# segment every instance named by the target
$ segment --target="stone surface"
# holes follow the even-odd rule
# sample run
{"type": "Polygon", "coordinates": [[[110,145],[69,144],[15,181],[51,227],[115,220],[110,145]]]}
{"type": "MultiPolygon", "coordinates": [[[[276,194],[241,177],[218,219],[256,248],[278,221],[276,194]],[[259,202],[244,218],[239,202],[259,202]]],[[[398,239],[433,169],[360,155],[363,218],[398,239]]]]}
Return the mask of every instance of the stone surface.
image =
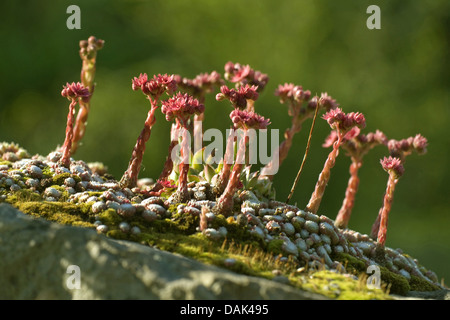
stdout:
{"type": "Polygon", "coordinates": [[[234,299],[324,299],[321,296],[301,291],[283,283],[235,274],[226,270],[200,263],[191,259],[130,242],[113,240],[88,229],[60,225],[40,219],[34,219],[5,204],[0,204],[0,299],[234,299]],[[80,267],[80,289],[69,289],[75,274],[67,268],[72,265],[80,267]]]}

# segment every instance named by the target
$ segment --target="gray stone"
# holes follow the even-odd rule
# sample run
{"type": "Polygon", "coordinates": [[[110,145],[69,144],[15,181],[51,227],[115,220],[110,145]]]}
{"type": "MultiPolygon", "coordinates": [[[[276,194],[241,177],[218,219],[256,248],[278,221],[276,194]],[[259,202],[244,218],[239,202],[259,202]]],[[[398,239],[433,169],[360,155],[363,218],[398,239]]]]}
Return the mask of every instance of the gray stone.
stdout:
{"type": "Polygon", "coordinates": [[[296,289],[289,285],[268,280],[241,275],[213,266],[206,265],[194,260],[131,242],[110,239],[94,230],[78,227],[64,226],[41,219],[34,219],[5,204],[0,204],[0,299],[232,299],[323,299],[323,297],[296,289]],[[80,289],[69,289],[74,272],[68,267],[76,264],[80,269],[80,289]]]}

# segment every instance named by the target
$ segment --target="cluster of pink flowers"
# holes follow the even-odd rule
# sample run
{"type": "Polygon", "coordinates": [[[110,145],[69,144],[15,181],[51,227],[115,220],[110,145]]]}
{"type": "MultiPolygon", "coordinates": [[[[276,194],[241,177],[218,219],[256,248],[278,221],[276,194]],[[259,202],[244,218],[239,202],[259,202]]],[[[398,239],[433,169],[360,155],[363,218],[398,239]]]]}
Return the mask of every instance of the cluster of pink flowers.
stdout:
{"type": "Polygon", "coordinates": [[[242,110],[246,108],[248,100],[256,101],[259,98],[258,89],[256,86],[250,86],[248,84],[241,86],[237,89],[231,89],[224,85],[219,88],[221,92],[216,95],[216,100],[221,101],[226,99],[230,101],[234,108],[240,109],[242,110]]]}
{"type": "Polygon", "coordinates": [[[147,73],[142,74],[142,72],[139,77],[135,77],[132,81],[132,89],[136,91],[140,89],[144,94],[148,96],[152,96],[154,99],[158,99],[165,91],[169,95],[173,94],[177,88],[177,84],[175,80],[173,75],[161,74],[154,75],[152,79],[148,79],[147,73]]]}
{"type": "Polygon", "coordinates": [[[365,127],[366,121],[364,115],[358,112],[353,112],[346,114],[339,108],[335,108],[327,112],[322,118],[327,121],[331,128],[341,132],[346,133],[351,130],[355,126],[361,129],[365,127]]]}
{"type": "Polygon", "coordinates": [[[404,168],[402,163],[400,159],[395,157],[390,156],[388,157],[384,157],[380,162],[384,170],[389,173],[394,175],[396,179],[397,178],[401,177],[404,173],[404,168]]]}
{"type": "Polygon", "coordinates": [[[63,85],[63,90],[61,91],[61,95],[66,98],[73,101],[79,99],[79,98],[84,99],[88,98],[90,96],[89,89],[84,86],[79,82],[75,83],[76,82],[72,82],[71,84],[67,83],[64,87],[63,85]]]}
{"type": "Polygon", "coordinates": [[[253,129],[266,129],[269,124],[270,124],[270,120],[265,118],[257,113],[239,110],[240,109],[235,109],[230,113],[230,117],[236,128],[253,129]]]}
{"type": "Polygon", "coordinates": [[[283,103],[289,102],[294,103],[294,102],[299,103],[309,100],[311,96],[311,92],[308,90],[303,90],[302,86],[298,85],[294,85],[293,83],[286,83],[283,85],[279,85],[274,94],[280,97],[280,102],[283,103]]]}
{"type": "Polygon", "coordinates": [[[225,79],[226,79],[234,83],[239,83],[243,85],[247,84],[256,86],[259,92],[263,90],[270,78],[265,74],[259,71],[256,71],[248,65],[242,65],[238,63],[234,63],[230,61],[226,63],[224,68],[225,70],[225,79]]]}
{"type": "Polygon", "coordinates": [[[427,139],[420,134],[417,134],[416,136],[405,139],[399,140],[392,139],[388,141],[388,147],[391,155],[400,158],[403,162],[406,156],[410,154],[415,150],[419,155],[427,153],[427,146],[428,144],[427,139]]]}
{"type": "Polygon", "coordinates": [[[203,98],[205,93],[209,93],[213,91],[214,87],[220,87],[224,83],[219,73],[215,71],[210,72],[212,73],[202,73],[196,76],[195,78],[191,79],[177,75],[174,76],[174,79],[179,87],[186,91],[190,92],[194,96],[199,98],[203,98]]]}
{"type": "Polygon", "coordinates": [[[199,101],[188,94],[187,93],[183,94],[179,91],[177,94],[167,100],[164,100],[160,103],[162,104],[161,110],[166,116],[166,121],[171,121],[176,118],[182,123],[186,123],[190,116],[195,114],[199,114],[204,112],[204,105],[198,102],[199,101]]]}

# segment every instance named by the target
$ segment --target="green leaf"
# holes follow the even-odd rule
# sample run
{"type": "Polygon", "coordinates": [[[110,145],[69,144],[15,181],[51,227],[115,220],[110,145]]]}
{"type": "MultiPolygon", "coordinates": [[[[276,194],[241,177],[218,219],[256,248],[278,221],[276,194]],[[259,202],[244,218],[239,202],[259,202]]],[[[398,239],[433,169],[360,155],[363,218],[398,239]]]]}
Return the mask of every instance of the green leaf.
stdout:
{"type": "Polygon", "coordinates": [[[200,178],[196,175],[188,175],[188,182],[200,182],[200,178]]]}
{"type": "Polygon", "coordinates": [[[205,179],[210,183],[214,175],[215,175],[215,171],[211,165],[205,164],[203,172],[205,179]]]}
{"type": "Polygon", "coordinates": [[[191,166],[191,168],[193,168],[199,171],[201,171],[203,168],[203,159],[204,151],[205,147],[196,152],[192,157],[190,160],[191,166]]]}

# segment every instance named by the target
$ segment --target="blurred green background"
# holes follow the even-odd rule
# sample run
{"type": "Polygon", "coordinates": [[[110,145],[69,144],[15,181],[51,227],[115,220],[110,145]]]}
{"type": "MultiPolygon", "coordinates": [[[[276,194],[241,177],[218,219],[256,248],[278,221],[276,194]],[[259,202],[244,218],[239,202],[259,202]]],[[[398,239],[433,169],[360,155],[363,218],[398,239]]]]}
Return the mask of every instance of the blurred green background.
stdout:
{"type": "MultiPolygon", "coordinates": [[[[365,133],[379,128],[390,138],[401,139],[420,133],[429,139],[428,153],[424,156],[410,155],[405,165],[406,172],[398,184],[389,222],[387,245],[396,248],[400,247],[449,282],[450,276],[450,216],[449,208],[450,154],[448,128],[450,118],[449,97],[450,2],[446,0],[346,1],[323,0],[309,1],[230,0],[226,1],[196,0],[174,1],[75,1],[81,8],[81,30],[68,30],[66,26],[68,1],[8,1],[0,2],[0,39],[0,141],[15,141],[32,153],[47,154],[63,142],[69,102],[59,95],[63,84],[79,80],[81,61],[78,55],[78,41],[93,35],[105,40],[105,47],[98,54],[96,88],[84,143],[74,157],[88,162],[100,161],[107,165],[111,173],[119,178],[126,169],[131,151],[142,128],[149,106],[144,96],[131,90],[131,79],[139,74],[176,73],[188,77],[215,70],[222,73],[226,61],[240,62],[268,74],[271,79],[256,104],[257,111],[272,120],[272,127],[284,131],[291,123],[286,109],[273,94],[279,83],[292,82],[316,93],[327,92],[339,102],[344,111],[361,111],[367,118],[365,133]],[[366,7],[375,3],[381,7],[381,30],[368,30],[366,7]]],[[[360,172],[361,181],[350,227],[364,233],[368,233],[381,205],[387,178],[378,161],[388,153],[385,148],[379,147],[369,153],[360,172]]],[[[302,208],[307,204],[328,152],[321,145],[330,130],[326,122],[319,119],[314,132],[309,157],[292,201],[302,208]]],[[[140,177],[157,177],[162,169],[169,141],[169,125],[160,112],[147,148],[140,177]]],[[[286,199],[303,155],[311,122],[307,120],[302,131],[295,138],[294,145],[274,181],[278,200],[286,199]]],[[[347,183],[350,159],[341,151],[319,212],[334,218],[341,205],[347,183]]],[[[225,102],[216,102],[213,95],[207,98],[204,128],[228,128],[231,108],[225,102]]]]}

